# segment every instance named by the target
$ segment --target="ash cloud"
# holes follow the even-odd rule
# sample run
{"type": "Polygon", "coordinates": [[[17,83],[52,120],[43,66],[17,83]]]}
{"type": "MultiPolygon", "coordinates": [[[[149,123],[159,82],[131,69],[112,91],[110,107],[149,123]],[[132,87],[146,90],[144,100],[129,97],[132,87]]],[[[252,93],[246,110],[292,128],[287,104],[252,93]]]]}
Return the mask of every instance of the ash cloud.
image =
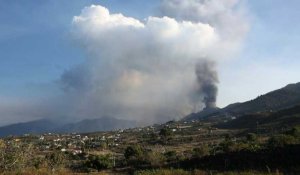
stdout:
{"type": "Polygon", "coordinates": [[[197,76],[198,87],[197,91],[199,96],[201,97],[202,95],[202,100],[205,105],[205,108],[209,109],[210,108],[216,108],[216,104],[218,88],[217,85],[219,81],[218,78],[218,74],[215,67],[215,63],[213,62],[207,61],[203,61],[196,64],[195,68],[196,78],[197,76]]]}

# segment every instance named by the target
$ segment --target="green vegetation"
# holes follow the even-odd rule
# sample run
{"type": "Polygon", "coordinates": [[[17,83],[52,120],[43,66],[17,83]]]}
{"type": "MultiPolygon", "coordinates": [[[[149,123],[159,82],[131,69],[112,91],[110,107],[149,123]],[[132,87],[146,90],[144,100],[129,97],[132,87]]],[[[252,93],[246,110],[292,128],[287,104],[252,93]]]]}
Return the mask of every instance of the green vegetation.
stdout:
{"type": "Polygon", "coordinates": [[[60,174],[83,173],[120,174],[150,175],[154,174],[163,175],[173,174],[188,175],[223,175],[240,174],[244,175],[253,174],[281,174],[277,172],[300,174],[300,133],[300,127],[296,126],[292,128],[267,134],[262,134],[251,132],[247,132],[247,130],[227,130],[214,128],[214,123],[199,121],[192,122],[175,122],[143,128],[137,128],[125,130],[106,132],[83,134],[73,134],[59,135],[55,134],[33,135],[28,135],[20,137],[7,137],[0,141],[0,174],[60,174]]]}
{"type": "Polygon", "coordinates": [[[96,169],[98,171],[111,168],[113,167],[113,160],[109,159],[111,158],[111,155],[107,155],[101,156],[90,155],[88,158],[88,159],[84,164],[83,166],[86,168],[91,169],[96,169]]]}
{"type": "Polygon", "coordinates": [[[246,172],[207,172],[199,170],[187,171],[180,169],[161,169],[157,170],[149,170],[139,171],[134,174],[137,175],[281,175],[283,174],[278,172],[274,173],[264,173],[252,171],[246,172]]]}

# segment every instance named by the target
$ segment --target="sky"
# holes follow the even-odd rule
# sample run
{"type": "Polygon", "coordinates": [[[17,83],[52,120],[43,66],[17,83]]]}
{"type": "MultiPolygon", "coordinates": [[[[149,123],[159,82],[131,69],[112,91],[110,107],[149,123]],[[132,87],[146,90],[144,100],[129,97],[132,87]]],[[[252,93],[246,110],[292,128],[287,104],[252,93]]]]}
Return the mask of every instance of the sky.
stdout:
{"type": "MultiPolygon", "coordinates": [[[[108,9],[111,14],[119,13],[143,22],[150,16],[162,16],[160,6],[162,2],[158,0],[75,0],[71,1],[63,0],[45,0],[41,1],[33,0],[0,0],[0,111],[8,116],[3,116],[0,125],[35,119],[28,117],[31,113],[22,115],[35,107],[36,112],[31,115],[42,117],[47,110],[47,116],[65,114],[66,112],[55,107],[49,107],[48,103],[57,103],[56,98],[69,98],[74,100],[74,95],[64,95],[65,91],[61,89],[61,79],[70,84],[70,78],[78,74],[88,76],[81,72],[72,71],[80,67],[84,67],[95,61],[86,61],[87,57],[94,57],[100,53],[89,50],[99,43],[93,40],[94,36],[99,40],[111,41],[83,32],[93,32],[88,29],[84,29],[85,22],[74,26],[74,16],[84,17],[82,11],[85,7],[89,7],[93,4],[102,6],[108,9]],[[77,36],[91,38],[87,44],[83,38],[78,39],[77,36]],[[13,108],[20,108],[16,113],[13,108]],[[55,108],[59,113],[52,112],[55,108]]],[[[245,0],[240,2],[242,6],[242,15],[240,23],[247,23],[248,29],[243,39],[238,39],[238,49],[234,48],[234,53],[224,53],[228,58],[217,61],[216,68],[219,76],[217,106],[223,107],[231,103],[247,101],[267,92],[280,88],[290,83],[299,82],[300,66],[299,52],[300,48],[300,22],[300,2],[296,0],[285,1],[281,0],[245,0]]],[[[169,10],[170,15],[181,25],[180,20],[189,20],[188,16],[177,20],[169,10]]],[[[95,116],[99,111],[90,112],[81,114],[95,116]]],[[[97,89],[97,97],[101,98],[104,94],[97,89]]],[[[130,111],[127,115],[143,115],[143,113],[134,113],[130,111]]],[[[83,105],[90,105],[90,103],[103,103],[93,99],[92,102],[83,105]]],[[[159,82],[165,79],[153,80],[150,76],[150,81],[159,82]]],[[[233,31],[240,26],[228,27],[233,31]]],[[[129,73],[129,77],[133,75],[139,77],[139,74],[129,73]]],[[[73,105],[59,104],[65,108],[73,105]]],[[[152,108],[158,112],[162,109],[152,108]]],[[[82,111],[91,109],[83,107],[82,111]]],[[[171,110],[170,106],[166,106],[167,110],[171,110]]],[[[86,91],[79,91],[76,93],[83,93],[86,91]]],[[[106,104],[100,109],[104,110],[106,104]]],[[[142,35],[139,39],[145,39],[142,35]]],[[[169,66],[163,68],[169,70],[169,66]]],[[[178,67],[181,71],[184,67],[178,67]]],[[[161,74],[166,75],[165,71],[161,74]]],[[[90,9],[86,11],[94,11],[90,9]]]]}

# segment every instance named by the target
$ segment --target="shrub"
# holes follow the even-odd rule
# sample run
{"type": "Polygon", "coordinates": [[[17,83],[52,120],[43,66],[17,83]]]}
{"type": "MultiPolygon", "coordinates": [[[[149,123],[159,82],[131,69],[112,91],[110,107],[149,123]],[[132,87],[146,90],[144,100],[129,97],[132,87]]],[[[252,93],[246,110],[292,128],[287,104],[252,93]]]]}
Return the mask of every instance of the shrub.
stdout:
{"type": "Polygon", "coordinates": [[[197,148],[194,148],[193,151],[193,157],[199,157],[197,158],[203,157],[209,155],[210,151],[209,147],[207,145],[203,145],[197,148]]]}
{"type": "Polygon", "coordinates": [[[89,168],[95,169],[99,171],[104,169],[108,169],[113,167],[113,163],[111,159],[110,160],[111,155],[100,156],[92,155],[90,157],[89,155],[87,162],[86,160],[85,165],[88,169],[89,168]]]}
{"type": "Polygon", "coordinates": [[[66,156],[65,153],[58,151],[53,151],[55,152],[48,153],[45,158],[46,158],[46,161],[48,166],[52,171],[56,171],[64,167],[65,165],[66,160],[66,156]]]}
{"type": "Polygon", "coordinates": [[[31,167],[34,159],[35,158],[33,146],[31,144],[15,142],[11,142],[10,144],[6,144],[4,141],[0,140],[0,173],[4,171],[19,171],[25,168],[26,167],[31,167]]]}
{"type": "Polygon", "coordinates": [[[292,136],[299,139],[300,137],[300,126],[296,126],[298,127],[295,127],[285,133],[288,135],[291,135],[292,136]]]}
{"type": "Polygon", "coordinates": [[[217,148],[219,151],[227,153],[230,152],[234,151],[234,143],[228,134],[227,136],[226,134],[225,139],[225,140],[219,144],[219,147],[217,148]]]}
{"type": "Polygon", "coordinates": [[[166,160],[165,156],[161,153],[157,151],[149,151],[148,153],[147,151],[146,161],[149,164],[153,167],[159,167],[163,166],[166,160]]]}
{"type": "Polygon", "coordinates": [[[134,145],[136,146],[128,146],[125,150],[124,155],[127,160],[135,158],[141,158],[139,157],[143,156],[143,149],[138,145],[134,145]]]}
{"type": "Polygon", "coordinates": [[[125,149],[124,156],[128,165],[136,167],[142,165],[146,163],[145,158],[146,160],[145,150],[141,149],[143,148],[138,145],[134,145],[136,146],[129,146],[125,149]]]}
{"type": "Polygon", "coordinates": [[[247,142],[253,143],[251,142],[257,142],[257,135],[254,133],[248,133],[246,137],[247,142]]]}
{"type": "Polygon", "coordinates": [[[165,153],[164,156],[166,157],[166,161],[169,162],[177,161],[177,155],[176,151],[169,151],[165,153]]]}
{"type": "Polygon", "coordinates": [[[294,144],[298,143],[297,142],[297,139],[294,137],[290,135],[286,135],[280,134],[282,135],[278,135],[271,137],[268,141],[268,145],[270,148],[279,147],[283,147],[287,145],[294,144]]]}

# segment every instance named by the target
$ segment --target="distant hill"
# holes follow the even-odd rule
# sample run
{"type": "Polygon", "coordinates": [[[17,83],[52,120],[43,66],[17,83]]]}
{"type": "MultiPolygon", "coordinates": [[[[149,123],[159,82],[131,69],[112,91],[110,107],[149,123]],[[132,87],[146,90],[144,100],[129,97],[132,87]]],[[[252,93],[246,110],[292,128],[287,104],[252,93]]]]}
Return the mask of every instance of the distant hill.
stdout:
{"type": "Polygon", "coordinates": [[[300,82],[295,84],[290,84],[282,88],[268,93],[260,96],[252,100],[242,103],[236,103],[229,105],[226,107],[221,109],[208,111],[202,111],[198,113],[192,114],[184,118],[183,120],[206,119],[204,118],[213,117],[232,116],[237,116],[237,117],[259,112],[270,111],[278,111],[282,109],[289,108],[294,106],[300,104],[300,82]]]}
{"type": "Polygon", "coordinates": [[[62,127],[60,125],[56,123],[46,119],[41,119],[43,120],[37,120],[28,122],[13,124],[1,127],[0,128],[0,137],[2,137],[10,135],[21,135],[26,133],[30,133],[34,134],[51,132],[52,131],[56,128],[62,127]]]}
{"type": "Polygon", "coordinates": [[[252,114],[249,114],[227,122],[216,125],[216,127],[220,128],[231,129],[253,129],[260,128],[280,130],[280,129],[300,125],[300,105],[298,105],[293,107],[285,109],[275,112],[264,112],[252,114]]]}
{"type": "Polygon", "coordinates": [[[209,117],[218,116],[220,113],[221,109],[219,108],[206,108],[201,111],[197,113],[193,113],[185,117],[186,118],[182,119],[186,121],[199,119],[203,118],[207,118],[209,117]]]}
{"type": "Polygon", "coordinates": [[[270,92],[264,95],[262,95],[253,100],[242,103],[233,104],[226,107],[223,110],[234,113],[252,113],[264,111],[277,111],[282,109],[287,108],[300,104],[300,83],[295,83],[297,84],[290,84],[286,86],[283,88],[270,92]]]}
{"type": "Polygon", "coordinates": [[[88,132],[103,131],[107,131],[112,130],[129,128],[136,127],[137,125],[137,123],[133,121],[127,120],[118,119],[111,117],[102,117],[104,118],[94,119],[89,119],[83,120],[79,122],[68,124],[67,124],[57,130],[60,132],[67,132],[65,133],[72,132],[88,132]]]}
{"type": "Polygon", "coordinates": [[[137,126],[136,122],[128,120],[123,120],[110,117],[103,117],[105,118],[92,119],[88,119],[73,123],[61,124],[57,122],[45,119],[32,121],[29,122],[13,124],[1,127],[0,128],[0,137],[12,135],[35,134],[39,134],[51,132],[60,133],[80,132],[81,133],[86,132],[105,131],[119,129],[129,128],[137,126]]]}

